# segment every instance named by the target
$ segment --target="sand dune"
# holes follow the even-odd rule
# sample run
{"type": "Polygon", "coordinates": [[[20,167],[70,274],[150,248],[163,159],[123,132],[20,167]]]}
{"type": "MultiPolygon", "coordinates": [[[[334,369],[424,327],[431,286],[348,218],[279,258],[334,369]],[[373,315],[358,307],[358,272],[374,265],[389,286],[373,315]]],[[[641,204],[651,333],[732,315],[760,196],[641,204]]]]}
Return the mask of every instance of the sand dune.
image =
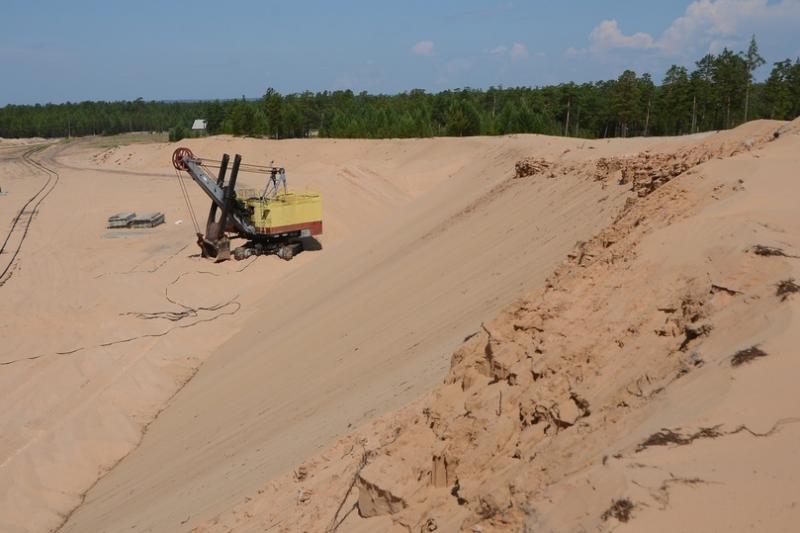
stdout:
{"type": "MultiPolygon", "coordinates": [[[[714,477],[704,471],[691,478],[687,470],[722,468],[743,511],[760,500],[739,489],[750,475],[732,467],[750,443],[743,440],[726,455],[708,449],[718,466],[684,448],[672,478],[664,465],[680,456],[667,447],[636,448],[660,427],[680,428],[679,435],[718,425],[716,445],[747,437],[747,430],[766,432],[781,420],[763,472],[788,455],[795,404],[780,383],[758,405],[771,411],[739,409],[753,386],[747,372],[790,374],[791,310],[797,301],[775,299],[774,281],[796,275],[796,265],[786,258],[766,258],[743,251],[757,243],[800,250],[791,172],[798,140],[795,127],[759,121],[729,133],[688,138],[590,141],[533,136],[395,141],[267,141],[215,138],[187,141],[195,153],[215,158],[223,151],[243,153],[245,160],[285,164],[293,187],[320,190],[325,201],[324,249],[287,263],[271,258],[211,265],[192,255],[192,232],[168,161],[175,144],[136,144],[106,149],[87,143],[54,146],[43,155],[61,168],[62,181],[37,218],[29,244],[0,301],[3,317],[0,386],[12,408],[3,413],[0,448],[1,528],[10,531],[46,531],[65,522],[62,531],[116,531],[261,530],[322,530],[344,517],[340,531],[435,526],[447,532],[480,524],[482,530],[612,527],[618,518],[601,518],[615,497],[634,503],[634,519],[655,529],[667,512],[672,524],[701,513],[691,497],[664,505],[661,487],[704,491],[725,506],[714,477]],[[107,214],[126,209],[166,211],[167,226],[122,237],[101,227],[107,214]],[[164,292],[190,306],[228,305],[177,324],[197,324],[161,335],[175,324],[138,318],[126,313],[169,309],[164,292]],[[725,358],[748,343],[763,345],[772,356],[734,370],[725,358]],[[514,179],[514,163],[525,157],[540,158],[548,168],[542,174],[514,179]],[[644,455],[656,466],[651,471],[637,466],[644,455]]],[[[1,161],[0,171],[27,185],[38,177],[12,157],[1,161]]],[[[769,518],[778,527],[792,516],[791,506],[769,518]]],[[[12,202],[0,204],[1,221],[13,216],[12,202]]],[[[194,206],[208,205],[195,189],[194,206]]],[[[791,478],[779,487],[795,491],[791,478]]]]}
{"type": "MultiPolygon", "coordinates": [[[[269,480],[235,506],[195,531],[319,530],[362,531],[390,530],[543,531],[613,530],[648,531],[792,531],[798,518],[795,499],[799,487],[794,446],[800,426],[800,405],[795,394],[798,295],[787,289],[796,278],[800,230],[793,174],[800,127],[760,123],[679,150],[648,175],[660,175],[663,165],[702,161],[626,205],[611,225],[577,247],[542,287],[506,309],[454,352],[447,378],[432,393],[409,406],[359,429],[278,479],[269,480]],[[773,141],[765,129],[779,127],[783,135],[773,141]]],[[[652,155],[628,163],[639,170],[649,165],[652,155]]]]}

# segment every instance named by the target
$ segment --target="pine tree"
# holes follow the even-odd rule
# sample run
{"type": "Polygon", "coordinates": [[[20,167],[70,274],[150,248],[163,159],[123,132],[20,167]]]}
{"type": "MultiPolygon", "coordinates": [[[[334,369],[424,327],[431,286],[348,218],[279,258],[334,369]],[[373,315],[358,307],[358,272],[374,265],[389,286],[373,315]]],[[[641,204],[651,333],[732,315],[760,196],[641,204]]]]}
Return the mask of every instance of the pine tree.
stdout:
{"type": "Polygon", "coordinates": [[[639,97],[638,107],[641,119],[642,112],[644,115],[642,129],[642,135],[646,136],[650,133],[651,115],[653,105],[653,101],[656,93],[655,86],[649,73],[645,73],[637,80],[637,90],[639,97]]]}
{"type": "Polygon", "coordinates": [[[626,70],[618,79],[615,85],[612,104],[620,129],[619,133],[621,137],[627,137],[630,125],[636,120],[638,112],[638,96],[637,78],[636,73],[630,70],[626,70]]]}
{"type": "Polygon", "coordinates": [[[719,93],[722,104],[725,110],[724,128],[729,128],[733,126],[731,115],[733,110],[743,103],[748,81],[749,73],[747,69],[747,63],[742,57],[726,48],[715,58],[713,76],[714,84],[719,93]]]}
{"type": "Polygon", "coordinates": [[[662,83],[661,90],[662,114],[661,119],[664,129],[664,133],[671,135],[690,132],[691,128],[693,108],[694,108],[690,81],[687,69],[681,66],[672,65],[668,70],[662,83]]]}
{"type": "Polygon", "coordinates": [[[235,103],[231,111],[232,133],[235,135],[253,135],[255,123],[253,109],[243,97],[243,98],[235,103]]]}
{"type": "Polygon", "coordinates": [[[283,101],[282,95],[272,88],[268,88],[262,100],[264,105],[268,125],[267,129],[268,135],[275,138],[280,138],[282,134],[283,119],[282,115],[283,101]]]}
{"type": "Polygon", "coordinates": [[[446,116],[446,129],[449,135],[458,136],[465,136],[478,135],[480,132],[481,124],[480,117],[475,107],[472,103],[461,98],[455,98],[451,104],[446,116]]]}
{"type": "Polygon", "coordinates": [[[718,127],[717,118],[719,105],[718,104],[717,92],[714,88],[714,78],[715,58],[712,54],[708,54],[695,63],[696,68],[691,75],[692,91],[695,98],[695,116],[693,120],[695,127],[694,131],[706,130],[718,127]]]}
{"type": "Polygon", "coordinates": [[[205,117],[206,115],[206,127],[209,134],[214,134],[222,132],[222,127],[225,116],[225,110],[218,100],[209,104],[206,110],[205,117]]]}
{"type": "Polygon", "coordinates": [[[748,73],[745,98],[744,119],[745,123],[748,119],[751,88],[753,78],[753,73],[756,69],[765,64],[764,58],[759,54],[758,45],[757,46],[755,35],[753,35],[749,44],[747,52],[742,55],[744,59],[748,73]]]}

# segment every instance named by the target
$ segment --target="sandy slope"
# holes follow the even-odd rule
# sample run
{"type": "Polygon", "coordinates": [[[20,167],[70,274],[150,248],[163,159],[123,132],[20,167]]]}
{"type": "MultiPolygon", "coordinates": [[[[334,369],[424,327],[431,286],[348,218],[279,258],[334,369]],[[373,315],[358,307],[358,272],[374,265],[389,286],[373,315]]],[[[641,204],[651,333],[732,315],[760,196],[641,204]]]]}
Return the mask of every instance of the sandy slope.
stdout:
{"type": "MultiPolygon", "coordinates": [[[[450,162],[432,163],[433,174],[387,186],[387,176],[375,171],[353,170],[341,163],[349,158],[385,164],[386,158],[411,159],[428,147],[407,147],[394,154],[388,144],[378,155],[369,144],[356,142],[341,150],[314,144],[271,143],[217,138],[189,143],[197,153],[219,158],[223,150],[239,150],[251,161],[265,161],[264,149],[291,161],[312,161],[299,172],[290,172],[290,183],[299,190],[312,186],[326,192],[324,252],[304,254],[288,264],[270,257],[250,263],[210,265],[195,256],[193,232],[168,158],[176,145],[140,144],[106,150],[89,141],[56,146],[38,156],[61,171],[61,181],[36,216],[11,278],[1,289],[0,387],[6,408],[0,418],[0,531],[46,530],[59,524],[65,515],[81,501],[82,493],[106,470],[137,445],[144,427],[212,350],[241,326],[239,321],[258,308],[255,304],[278,280],[316,260],[351,234],[365,231],[447,176],[450,162]],[[153,230],[113,232],[103,228],[107,215],[125,210],[166,212],[167,224],[153,230]],[[226,306],[215,311],[202,311],[178,322],[139,319],[129,313],[182,310],[164,297],[195,307],[226,306]],[[360,201],[346,203],[350,195],[360,201]]],[[[8,194],[0,198],[0,223],[6,228],[25,200],[44,182],[45,176],[20,160],[23,151],[38,141],[23,143],[2,141],[1,185],[8,194]]],[[[192,188],[193,202],[201,216],[208,204],[197,188],[192,188]]]]}
{"type": "MultiPolygon", "coordinates": [[[[522,138],[499,140],[471,140],[492,146],[462,171],[422,197],[375,232],[330,252],[268,294],[260,310],[240,333],[220,348],[150,429],[141,446],[95,487],[64,529],[71,532],[94,528],[152,530],[187,529],[258,490],[266,480],[289,470],[345,429],[390,408],[402,405],[436,383],[445,371],[446,357],[466,337],[479,329],[479,324],[526,290],[538,287],[578,240],[585,240],[613,219],[630,189],[592,179],[576,168],[593,159],[647,147],[644,141],[598,143],[522,138]],[[508,172],[512,162],[524,155],[541,156],[561,164],[566,173],[551,179],[511,180],[508,172]]],[[[775,124],[759,124],[749,133],[739,132],[729,142],[738,148],[748,135],[772,133],[775,124]]],[[[660,149],[700,142],[696,140],[650,141],[660,149]]],[[[459,140],[437,140],[446,148],[459,140]]],[[[297,498],[294,487],[289,489],[289,498],[297,498]]]]}
{"type": "MultiPolygon", "coordinates": [[[[197,508],[204,510],[186,526],[224,507],[261,482],[263,477],[283,471],[351,425],[409,401],[435,383],[445,371],[447,354],[484,319],[515,298],[520,291],[539,283],[568,248],[610,217],[615,203],[623,199],[596,184],[567,179],[542,185],[505,185],[519,156],[538,153],[551,158],[589,158],[595,153],[622,153],[656,142],[596,143],[529,136],[514,138],[362,142],[326,141],[271,143],[225,139],[204,141],[225,146],[235,142],[237,149],[252,159],[268,151],[270,158],[298,162],[291,167],[293,183],[321,189],[326,199],[326,233],[337,237],[336,224],[357,208],[371,208],[374,196],[394,198],[398,186],[410,196],[435,187],[402,210],[370,209],[383,221],[327,247],[320,257],[268,293],[257,317],[243,327],[243,334],[218,352],[219,356],[187,391],[186,402],[173,404],[178,419],[189,408],[193,421],[179,433],[152,426],[147,435],[159,440],[158,449],[187,458],[175,463],[176,473],[170,473],[158,458],[162,479],[148,478],[148,488],[135,495],[142,503],[125,503],[131,514],[114,513],[121,524],[150,516],[174,528],[197,508]],[[197,453],[227,456],[225,466],[210,471],[184,451],[188,446],[204,445],[197,453]],[[185,502],[190,510],[169,501],[163,494],[196,490],[199,485],[210,489],[203,495],[185,502]],[[242,473],[248,476],[233,493],[220,480],[242,473]],[[261,442],[275,434],[269,458],[260,457],[261,442]],[[593,205],[606,196],[603,208],[584,213],[583,205],[593,205]],[[208,439],[209,427],[225,438],[223,442],[208,439]],[[252,383],[252,391],[242,395],[243,383],[252,383]],[[141,511],[153,501],[160,510],[141,511]],[[245,461],[260,465],[255,469],[240,465],[245,461]],[[384,188],[370,185],[383,177],[384,188]],[[482,208],[484,197],[492,202],[482,208]]],[[[98,164],[109,169],[124,163],[155,173],[171,150],[166,146],[159,152],[134,153],[126,149],[115,151],[98,164]]],[[[201,144],[193,147],[198,154],[215,151],[201,144]]],[[[134,465],[131,472],[147,472],[134,465]]]]}
{"type": "Polygon", "coordinates": [[[447,378],[431,394],[350,434],[281,477],[267,480],[238,504],[200,527],[196,531],[377,531],[589,531],[793,531],[800,515],[797,503],[800,486],[796,445],[800,429],[800,405],[796,393],[799,294],[778,290],[799,277],[800,223],[796,182],[800,121],[788,126],[761,122],[710,138],[671,155],[618,162],[624,171],[597,169],[594,177],[611,184],[621,177],[640,194],[621,211],[612,224],[574,250],[542,287],[506,309],[454,352],[447,378]],[[648,185],[668,167],[676,172],[653,190],[648,185]],[[757,254],[757,244],[785,255],[757,254]],[[755,347],[762,351],[753,360],[743,357],[755,347]],[[768,135],[778,127],[783,134],[775,141],[768,135]]]}
{"type": "MultiPolygon", "coordinates": [[[[492,343],[537,331],[538,326],[508,330],[509,304],[526,292],[539,290],[567,254],[616,219],[624,205],[632,232],[623,250],[634,250],[642,236],[701,209],[712,195],[736,198],[739,191],[725,189],[722,169],[677,196],[666,186],[649,195],[647,180],[638,174],[620,187],[615,168],[596,179],[595,160],[642,151],[730,154],[768,137],[779,125],[762,122],[714,137],[590,142],[532,136],[404,141],[263,141],[216,138],[187,142],[196,153],[216,158],[222,150],[242,152],[248,161],[277,161],[288,167],[292,186],[323,191],[326,229],[322,252],[303,254],[290,264],[263,257],[242,270],[242,264],[210,265],[191,255],[191,226],[185,223],[116,239],[100,226],[107,214],[124,209],[167,211],[169,221],[186,217],[167,163],[175,145],[134,145],[106,150],[80,144],[55,149],[64,181],[40,215],[28,249],[11,281],[2,288],[3,338],[14,339],[2,352],[0,385],[13,408],[1,415],[0,525],[4,531],[48,530],[82,501],[84,491],[115,462],[134,450],[91,489],[64,531],[186,531],[196,526],[255,529],[278,522],[284,531],[328,526],[365,450],[369,450],[368,463],[340,514],[345,515],[360,490],[365,521],[351,511],[342,528],[372,530],[427,520],[433,508],[444,531],[481,521],[485,527],[525,523],[521,503],[565,484],[565,471],[579,471],[597,459],[597,443],[634,433],[652,402],[626,400],[631,412],[611,413],[625,423],[610,426],[589,415],[552,438],[541,426],[533,433],[552,445],[553,472],[503,500],[487,504],[482,492],[498,494],[512,474],[530,475],[505,458],[508,443],[497,435],[520,435],[520,397],[530,385],[475,376],[497,367],[469,359],[492,343]],[[177,324],[213,319],[157,337],[175,323],[135,318],[126,312],[173,309],[163,291],[193,307],[232,303],[177,324]],[[447,376],[449,355],[474,333],[463,349],[465,364],[453,363],[445,388],[330,445],[334,439],[392,409],[406,406],[447,376]],[[512,180],[513,164],[523,156],[541,156],[553,165],[552,174],[512,180]],[[455,422],[468,401],[453,385],[469,373],[475,388],[474,409],[480,423],[466,427],[455,422]],[[424,419],[453,422],[454,434],[438,435],[421,424],[424,419]],[[584,423],[608,429],[586,432],[592,445],[574,450],[584,437],[569,439],[584,423]],[[479,326],[503,309],[494,341],[479,326]],[[631,213],[640,208],[654,214],[654,224],[633,224],[631,213]],[[386,515],[386,493],[404,502],[404,512],[386,515]],[[458,478],[465,504],[453,503],[454,476],[458,478]],[[476,434],[480,459],[468,456],[476,434]],[[498,412],[495,423],[485,423],[483,412],[498,412]],[[436,488],[418,483],[434,476],[436,488]],[[101,344],[136,337],[134,341],[105,346],[101,344]],[[45,356],[31,361],[20,358],[41,353],[45,356]],[[168,407],[146,427],[168,399],[168,407]]],[[[555,294],[594,294],[594,305],[526,300],[532,315],[550,303],[563,331],[580,333],[563,346],[553,333],[554,375],[574,376],[571,367],[591,349],[606,354],[605,344],[630,328],[631,315],[654,321],[648,299],[638,304],[622,286],[640,295],[653,289],[650,279],[669,280],[669,268],[654,277],[612,271],[598,258],[618,251],[593,240],[574,256],[582,267],[560,267],[555,294]]],[[[676,341],[669,335],[640,339],[649,357],[632,352],[613,366],[604,355],[580,365],[581,397],[603,407],[644,374],[664,379],[682,360],[678,356],[651,367],[676,341]]],[[[652,268],[665,268],[686,231],[703,246],[720,235],[685,229],[666,241],[652,268]]],[[[580,409],[561,378],[547,388],[566,411],[580,409]]],[[[594,506],[605,509],[623,484],[602,491],[594,506]]],[[[575,515],[546,512],[553,524],[576,524],[575,515]]],[[[579,501],[566,509],[599,520],[579,501]]],[[[769,145],[785,148],[791,161],[792,136],[769,145]]],[[[682,286],[661,296],[681,304],[682,286]]],[[[502,357],[527,357],[515,347],[502,357]]],[[[2,221],[11,216],[7,204],[0,206],[2,221]]],[[[735,161],[736,172],[756,171],[735,161]]],[[[778,157],[764,149],[765,165],[778,157]]],[[[207,205],[195,190],[194,205],[207,205]]],[[[689,271],[698,262],[686,256],[689,271]]]]}
{"type": "MultiPolygon", "coordinates": [[[[539,182],[510,179],[514,162],[527,153],[557,158],[570,148],[581,158],[583,142],[527,137],[499,139],[441,139],[426,141],[368,143],[377,154],[384,152],[373,145],[395,146],[402,155],[415,145],[431,151],[432,165],[442,157],[453,176],[372,230],[340,244],[269,292],[239,335],[226,342],[149,429],[141,448],[102,480],[64,530],[80,531],[101,524],[111,530],[189,527],[236,502],[267,479],[289,469],[348,428],[418,396],[439,381],[446,370],[447,355],[484,320],[512,301],[522,291],[538,285],[573,245],[610,220],[626,193],[575,177],[539,182]],[[452,157],[462,157],[454,171],[452,157]]],[[[395,170],[409,180],[405,164],[395,170]]],[[[606,153],[628,148],[615,143],[606,153]]],[[[401,158],[423,168],[414,157],[401,158]]]]}
{"type": "MultiPolygon", "coordinates": [[[[218,158],[223,151],[241,152],[248,161],[265,162],[273,159],[287,165],[293,188],[322,190],[325,200],[324,250],[286,263],[269,258],[249,264],[210,265],[193,256],[193,232],[168,159],[176,145],[141,144],[104,149],[105,139],[60,144],[38,155],[61,171],[61,181],[37,214],[11,278],[2,288],[1,311],[0,389],[9,408],[0,415],[0,529],[41,531],[59,524],[94,481],[136,445],[145,426],[213,350],[246,323],[247,315],[260,310],[289,343],[286,322],[302,328],[292,313],[303,315],[325,293],[343,292],[342,302],[361,291],[350,281],[361,275],[350,268],[372,255],[372,264],[392,268],[392,254],[406,255],[406,268],[413,271],[416,254],[404,221],[413,220],[403,209],[445,181],[464,179],[465,187],[451,186],[459,201],[451,202],[447,191],[413,208],[419,213],[438,209],[444,201],[452,214],[507,176],[515,158],[535,145],[548,154],[576,143],[539,138],[402,141],[299,141],[269,142],[221,137],[187,142],[199,154],[218,158]],[[126,210],[166,212],[168,224],[152,231],[110,232],[103,227],[108,214],[126,210]],[[215,311],[204,311],[175,323],[165,320],[143,320],[130,313],[181,310],[166,297],[193,307],[225,306],[215,311]],[[282,280],[324,258],[327,264],[281,287],[281,291],[260,304],[265,295],[282,280]],[[393,230],[375,230],[394,223],[393,230]],[[402,249],[391,243],[405,242],[402,249]]],[[[42,141],[23,142],[2,141],[1,185],[8,194],[0,199],[0,221],[6,227],[24,201],[46,178],[20,160],[21,152],[42,141]]],[[[513,297],[518,281],[473,269],[476,279],[452,281],[472,285],[473,299],[499,306],[513,297]]],[[[425,347],[443,343],[445,351],[435,350],[440,358],[478,319],[473,308],[472,325],[455,321],[451,331],[434,331],[425,347]]],[[[407,371],[412,377],[396,391],[398,404],[420,392],[434,377],[416,384],[418,374],[433,366],[443,372],[441,359],[407,371]]],[[[442,272],[431,269],[409,289],[417,293],[442,272]]],[[[431,224],[418,223],[415,235],[432,232],[445,214],[438,213],[431,224]]],[[[208,201],[193,187],[192,200],[201,217],[208,201]]],[[[356,422],[371,406],[347,413],[356,422]]],[[[259,186],[258,180],[244,178],[242,184],[259,186]]],[[[318,320],[305,322],[305,336],[318,320]]],[[[410,354],[423,354],[423,347],[412,347],[410,354]]],[[[491,245],[489,241],[476,241],[471,247],[491,245]]],[[[399,287],[385,298],[401,297],[399,287]]],[[[330,426],[317,442],[332,435],[330,426]]],[[[495,237],[480,229],[483,240],[495,237]]],[[[375,275],[363,283],[379,284],[375,275]]],[[[330,335],[316,341],[328,344],[330,335]]]]}

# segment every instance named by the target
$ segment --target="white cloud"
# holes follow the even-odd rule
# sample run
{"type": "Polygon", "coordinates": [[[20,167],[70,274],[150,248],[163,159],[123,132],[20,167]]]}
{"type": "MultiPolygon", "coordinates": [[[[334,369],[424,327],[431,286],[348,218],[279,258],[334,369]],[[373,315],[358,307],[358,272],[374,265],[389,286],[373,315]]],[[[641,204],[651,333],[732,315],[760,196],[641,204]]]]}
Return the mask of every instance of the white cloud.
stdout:
{"type": "Polygon", "coordinates": [[[510,53],[510,57],[514,60],[523,60],[529,57],[529,53],[524,44],[519,43],[515,43],[512,47],[510,53]]]}
{"type": "Polygon", "coordinates": [[[592,51],[603,51],[611,49],[620,48],[636,49],[641,50],[652,48],[656,45],[652,36],[643,32],[638,32],[631,35],[624,35],[620,29],[617,20],[604,20],[598,26],[593,29],[589,35],[590,47],[592,51]]]}
{"type": "Polygon", "coordinates": [[[771,3],[767,0],[695,0],[686,9],[683,15],[677,18],[657,37],[645,32],[624,33],[616,20],[603,20],[588,34],[589,44],[587,48],[569,48],[564,52],[568,57],[588,53],[600,55],[611,50],[620,49],[651,52],[666,56],[690,56],[699,52],[717,52],[724,47],[743,47],[753,33],[771,33],[779,29],[792,35],[800,23],[800,0],[781,0],[771,3]]]}
{"type": "Polygon", "coordinates": [[[434,43],[429,40],[426,40],[415,43],[411,48],[411,52],[416,55],[423,56],[429,56],[433,55],[434,51],[434,43]]]}
{"type": "Polygon", "coordinates": [[[800,0],[782,0],[770,3],[766,0],[698,0],[688,6],[683,16],[676,19],[663,33],[658,41],[659,47],[666,53],[675,55],[685,51],[687,44],[697,43],[706,46],[706,51],[712,51],[712,45],[720,46],[748,39],[750,35],[760,29],[767,31],[785,24],[796,25],[800,24],[800,0]]]}
{"type": "MultiPolygon", "coordinates": [[[[532,55],[524,44],[520,43],[514,43],[510,48],[504,45],[500,45],[488,51],[489,55],[503,58],[507,57],[514,61],[518,61],[527,59],[532,55]]],[[[544,57],[547,55],[543,52],[536,52],[532,54],[536,57],[544,57]]]]}

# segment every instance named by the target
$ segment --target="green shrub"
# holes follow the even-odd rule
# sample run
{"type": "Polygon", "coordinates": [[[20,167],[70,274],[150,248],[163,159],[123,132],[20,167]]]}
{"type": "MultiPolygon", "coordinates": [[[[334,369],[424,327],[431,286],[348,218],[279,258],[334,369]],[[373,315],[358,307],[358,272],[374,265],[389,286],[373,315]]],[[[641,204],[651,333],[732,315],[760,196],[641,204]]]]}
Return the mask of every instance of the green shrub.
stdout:
{"type": "Polygon", "coordinates": [[[186,137],[186,131],[184,127],[180,125],[177,125],[169,130],[169,142],[178,142],[186,137]]]}

